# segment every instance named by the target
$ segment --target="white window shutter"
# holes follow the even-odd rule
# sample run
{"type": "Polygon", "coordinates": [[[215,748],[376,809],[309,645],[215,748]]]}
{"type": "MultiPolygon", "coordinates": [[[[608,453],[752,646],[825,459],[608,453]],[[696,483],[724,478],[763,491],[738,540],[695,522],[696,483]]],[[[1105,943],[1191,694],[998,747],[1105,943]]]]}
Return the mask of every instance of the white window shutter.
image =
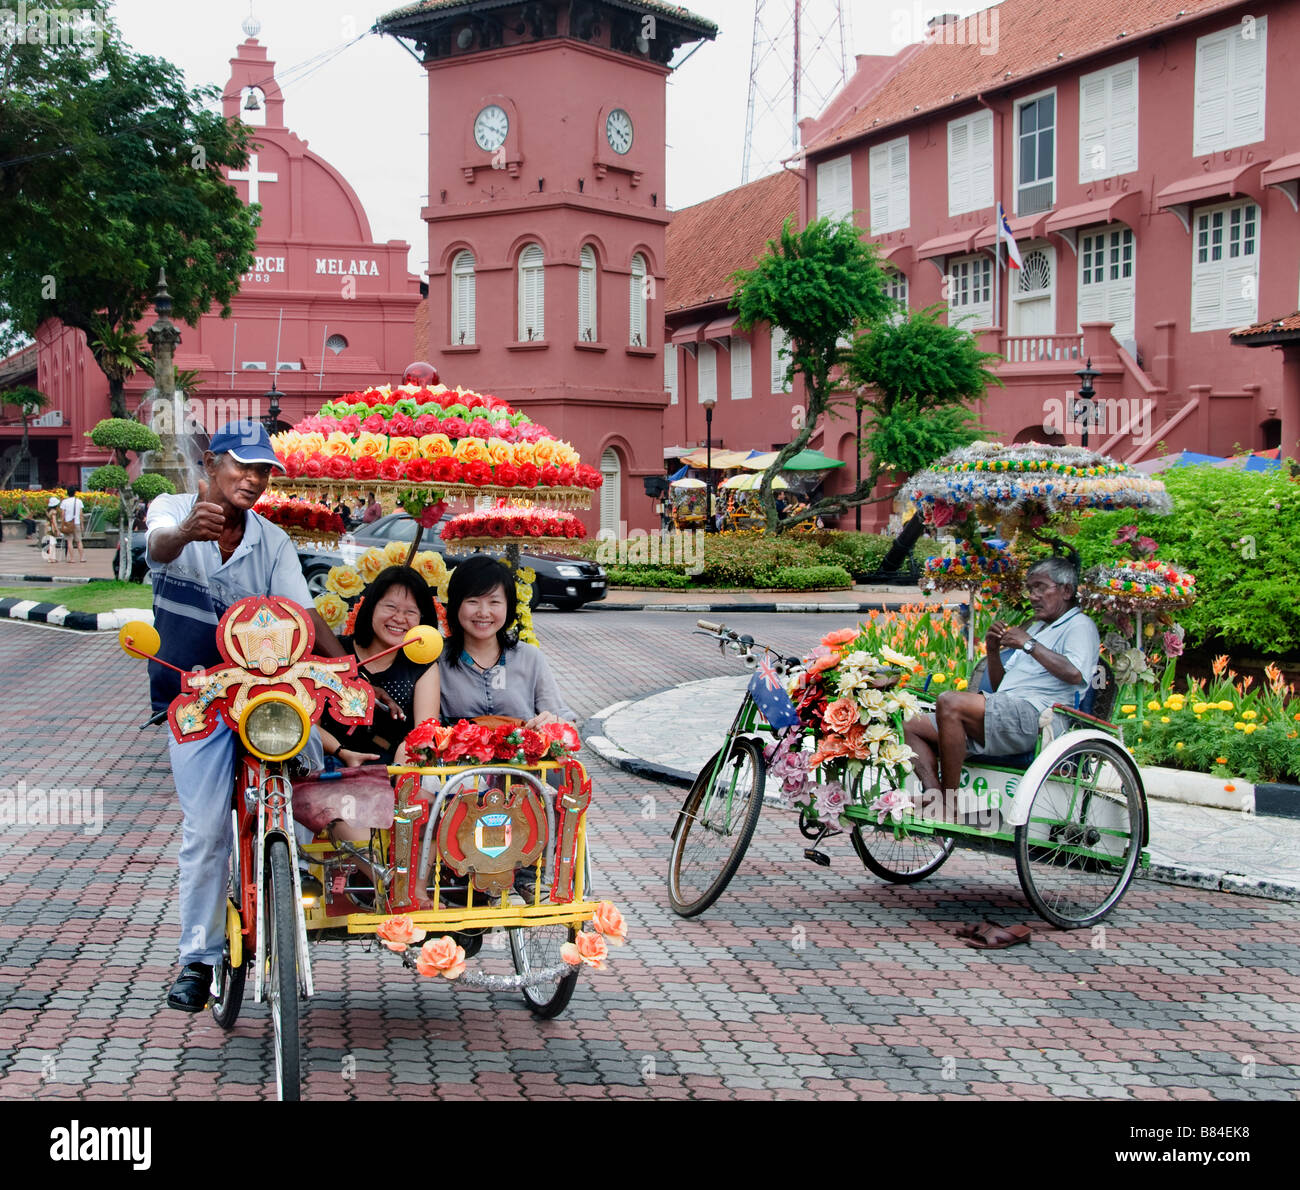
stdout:
{"type": "Polygon", "coordinates": [[[872,234],[879,234],[890,230],[890,212],[891,196],[889,174],[890,145],[885,144],[872,147],[869,153],[870,227],[872,234]]]}
{"type": "Polygon", "coordinates": [[[771,331],[771,348],[770,390],[773,395],[791,392],[791,387],[786,375],[791,361],[788,355],[784,353],[788,350],[789,340],[783,328],[772,326],[771,331]]]}
{"type": "Polygon", "coordinates": [[[1111,176],[1134,171],[1138,166],[1138,64],[1136,60],[1113,68],[1109,80],[1109,145],[1107,173],[1111,176]]]}
{"type": "Polygon", "coordinates": [[[903,137],[892,143],[890,151],[890,215],[891,231],[905,228],[910,225],[910,160],[909,138],[903,137]]]}
{"type": "Polygon", "coordinates": [[[475,343],[476,308],[476,293],[475,260],[472,253],[467,250],[458,254],[453,263],[452,274],[452,297],[451,340],[454,345],[471,345],[475,343]]]}
{"type": "Polygon", "coordinates": [[[819,164],[817,168],[817,217],[836,221],[848,218],[852,213],[851,157],[846,155],[819,164]]]}
{"type": "Polygon", "coordinates": [[[1253,37],[1243,36],[1247,27],[1241,26],[1230,35],[1229,110],[1228,147],[1235,147],[1263,140],[1265,132],[1265,95],[1267,47],[1267,17],[1259,17],[1253,24],[1253,37]]]}
{"type": "Polygon", "coordinates": [[[1197,41],[1194,110],[1193,153],[1198,155],[1227,147],[1230,65],[1230,40],[1235,34],[1235,29],[1231,32],[1204,37],[1197,41]]]}
{"type": "Polygon", "coordinates": [[[1082,284],[1082,268],[1080,268],[1080,282],[1078,288],[1078,320],[1081,331],[1083,323],[1106,319],[1106,289],[1104,285],[1090,284],[1086,285],[1082,284]]]}
{"type": "Polygon", "coordinates": [[[1191,331],[1195,332],[1217,328],[1221,325],[1224,293],[1224,272],[1221,268],[1202,266],[1193,270],[1191,304],[1191,331]]]}
{"type": "Polygon", "coordinates": [[[873,147],[869,154],[870,228],[873,235],[899,230],[908,226],[910,217],[908,137],[904,137],[873,147]]]}
{"type": "Polygon", "coordinates": [[[717,400],[717,378],[716,349],[710,343],[701,343],[698,348],[697,366],[699,402],[703,402],[707,399],[717,400]]]}
{"type": "Polygon", "coordinates": [[[578,336],[580,341],[594,341],[598,338],[597,319],[597,283],[596,260],[594,249],[589,245],[584,245],[580,253],[579,283],[578,336]]]}
{"type": "Polygon", "coordinates": [[[633,256],[629,285],[629,346],[648,346],[646,307],[646,263],[644,257],[638,253],[633,256]]]}
{"type": "Polygon", "coordinates": [[[678,404],[678,365],[676,344],[666,342],[664,352],[665,378],[664,382],[665,390],[670,393],[670,404],[678,404]]]}
{"type": "Polygon", "coordinates": [[[606,448],[601,457],[600,470],[604,481],[601,487],[600,518],[600,529],[622,537],[624,529],[621,525],[621,464],[617,452],[612,448],[606,448]]]}
{"type": "Polygon", "coordinates": [[[751,346],[748,339],[733,335],[731,339],[730,358],[731,380],[731,400],[751,399],[752,394],[751,346]]]}
{"type": "Polygon", "coordinates": [[[1079,181],[1084,183],[1094,178],[1108,176],[1111,171],[1111,147],[1108,141],[1108,81],[1104,71],[1080,77],[1079,85],[1080,126],[1079,133],[1079,181]]]}
{"type": "Polygon", "coordinates": [[[971,117],[970,146],[970,210],[977,210],[994,205],[994,183],[992,113],[986,111],[971,117]]]}
{"type": "Polygon", "coordinates": [[[1223,270],[1223,326],[1231,328],[1253,324],[1258,318],[1258,254],[1234,261],[1223,270]]]}
{"type": "Polygon", "coordinates": [[[1106,287],[1103,313],[1094,317],[1114,323],[1111,336],[1120,341],[1135,339],[1135,280],[1130,278],[1111,283],[1106,287]]]}
{"type": "Polygon", "coordinates": [[[954,120],[948,124],[948,160],[949,216],[966,212],[971,209],[970,196],[970,145],[969,126],[967,120],[954,120]]]}
{"type": "Polygon", "coordinates": [[[545,338],[544,313],[544,259],[541,247],[532,243],[520,254],[519,273],[519,316],[518,337],[520,341],[526,341],[531,337],[534,341],[545,338]]]}

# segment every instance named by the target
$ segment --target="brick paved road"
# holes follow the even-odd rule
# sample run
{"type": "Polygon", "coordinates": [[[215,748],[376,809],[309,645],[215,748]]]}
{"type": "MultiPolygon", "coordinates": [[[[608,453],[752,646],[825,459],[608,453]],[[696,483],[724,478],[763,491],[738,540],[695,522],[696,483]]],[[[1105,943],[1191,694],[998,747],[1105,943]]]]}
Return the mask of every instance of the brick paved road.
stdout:
{"type": "MultiPolygon", "coordinates": [[[[624,908],[634,934],[606,974],[583,979],[568,1011],[555,1022],[535,1022],[513,996],[454,990],[403,974],[394,957],[328,943],[313,951],[317,990],[305,1022],[306,1095],[316,1099],[427,1095],[657,1098],[1088,1097],[1150,1099],[1278,1099],[1300,1094],[1294,1039],[1300,1015],[1295,906],[1145,883],[1135,887],[1101,936],[1036,928],[1033,946],[983,954],[964,948],[950,930],[979,916],[1030,922],[1010,861],[959,853],[934,881],[910,888],[883,886],[864,873],[842,838],[831,843],[834,867],[820,870],[801,859],[802,842],[777,815],[767,815],[731,892],[702,919],[682,923],[665,908],[664,865],[676,794],[593,763],[600,799],[592,833],[601,888],[624,908]]],[[[0,676],[4,677],[6,742],[0,785],[101,786],[105,792],[104,831],[4,826],[0,898],[0,1098],[265,1098],[273,1094],[268,1018],[263,1007],[249,1004],[228,1038],[205,1016],[190,1019],[161,1005],[173,971],[176,828],[160,734],[134,730],[144,714],[143,674],[106,638],[0,623],[0,676]]],[[[733,665],[688,636],[689,616],[589,613],[539,616],[539,628],[571,701],[581,713],[688,678],[730,672],[733,665]]],[[[834,618],[745,616],[747,631],[797,648],[812,642],[834,618]]]]}

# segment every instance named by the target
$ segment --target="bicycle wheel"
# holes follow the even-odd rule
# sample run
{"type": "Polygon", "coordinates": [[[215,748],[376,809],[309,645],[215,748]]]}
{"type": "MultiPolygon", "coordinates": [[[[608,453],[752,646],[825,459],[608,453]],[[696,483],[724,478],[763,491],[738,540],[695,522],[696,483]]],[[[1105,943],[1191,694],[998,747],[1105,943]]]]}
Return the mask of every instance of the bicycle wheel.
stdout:
{"type": "Polygon", "coordinates": [[[295,915],[303,911],[295,902],[288,844],[281,838],[275,838],[268,845],[265,885],[265,921],[267,932],[265,981],[274,1031],[277,1091],[280,1101],[298,1101],[300,1097],[299,991],[295,915]]]}
{"type": "MultiPolygon", "coordinates": [[[[575,927],[560,925],[509,928],[508,933],[513,963],[517,975],[523,975],[555,967],[563,962],[560,951],[563,944],[574,941],[576,933],[575,927]]],[[[533,1014],[542,1019],[552,1019],[566,1008],[572,997],[581,967],[573,967],[556,983],[542,983],[520,987],[521,995],[533,1014]]]]}
{"type": "Polygon", "coordinates": [[[1121,745],[1108,739],[1085,739],[1067,746],[1032,795],[1028,821],[1015,829],[1015,850],[1018,874],[1025,896],[1038,914],[1058,928],[1073,929],[1091,925],[1107,915],[1124,895],[1139,862],[1146,831],[1146,807],[1136,766],[1121,745]]]}
{"type": "Polygon", "coordinates": [[[763,802],[765,767],[761,747],[749,738],[734,738],[720,766],[716,764],[721,752],[714,754],[699,773],[684,802],[674,830],[668,878],[668,895],[673,910],[682,917],[694,917],[710,907],[726,888],[741,863],[754,832],[763,802]]]}
{"type": "Polygon", "coordinates": [[[231,1030],[236,1022],[241,1008],[249,965],[247,953],[243,950],[242,935],[235,941],[241,927],[238,907],[240,902],[239,843],[237,817],[232,811],[234,826],[226,916],[226,936],[221,962],[215,973],[215,990],[211,1010],[214,1021],[225,1031],[231,1030]],[[232,966],[232,948],[235,944],[240,951],[240,963],[232,966]]]}
{"type": "Polygon", "coordinates": [[[910,884],[924,879],[939,869],[951,855],[955,847],[953,838],[921,833],[907,834],[897,839],[893,831],[855,826],[851,834],[852,844],[864,866],[877,877],[892,883],[910,884]]]}

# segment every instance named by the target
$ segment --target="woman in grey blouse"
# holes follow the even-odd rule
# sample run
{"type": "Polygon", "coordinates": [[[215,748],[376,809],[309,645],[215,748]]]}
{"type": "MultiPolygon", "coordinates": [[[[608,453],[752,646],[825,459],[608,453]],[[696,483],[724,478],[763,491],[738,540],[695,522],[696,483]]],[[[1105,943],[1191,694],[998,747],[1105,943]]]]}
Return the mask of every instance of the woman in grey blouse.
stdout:
{"type": "Polygon", "coordinates": [[[505,565],[486,555],[475,555],[459,563],[452,572],[448,590],[447,617],[450,633],[440,660],[441,716],[444,724],[485,715],[503,715],[524,720],[528,727],[577,718],[564,702],[543,653],[533,645],[518,642],[513,627],[518,607],[513,574],[505,565]]]}

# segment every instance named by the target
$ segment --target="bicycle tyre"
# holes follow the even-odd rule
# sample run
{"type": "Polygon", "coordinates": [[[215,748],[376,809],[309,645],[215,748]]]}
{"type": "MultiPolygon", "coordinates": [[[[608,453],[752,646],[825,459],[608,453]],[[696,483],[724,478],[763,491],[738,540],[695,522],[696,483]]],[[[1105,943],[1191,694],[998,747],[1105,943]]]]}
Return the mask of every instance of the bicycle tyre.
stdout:
{"type": "MultiPolygon", "coordinates": [[[[522,975],[535,968],[542,969],[560,963],[560,947],[576,938],[576,930],[573,926],[549,925],[510,928],[508,932],[513,964],[517,974],[522,975]]],[[[562,1013],[571,1000],[580,972],[580,967],[575,967],[551,987],[520,987],[520,994],[534,1016],[540,1019],[550,1019],[562,1013]]]]}
{"type": "Polygon", "coordinates": [[[267,935],[265,979],[274,1033],[277,1093],[280,1101],[298,1101],[300,1097],[299,985],[297,956],[296,915],[302,910],[295,902],[290,857],[287,843],[281,838],[275,838],[268,844],[265,883],[265,917],[267,935]]]}
{"type": "Polygon", "coordinates": [[[248,952],[241,946],[241,964],[237,967],[231,967],[230,919],[232,906],[238,920],[241,892],[239,885],[239,840],[237,815],[231,814],[234,825],[228,893],[229,902],[226,909],[226,936],[220,967],[215,982],[221,989],[221,994],[212,1000],[211,1013],[214,1020],[227,1033],[234,1027],[241,1009],[250,962],[248,952]]]}
{"type": "Polygon", "coordinates": [[[699,817],[710,789],[711,776],[722,750],[714,754],[704,765],[688,793],[680,811],[674,833],[668,876],[668,896],[674,912],[683,917],[697,916],[713,905],[729,884],[745,855],[762,809],[765,784],[765,764],[761,746],[752,739],[737,737],[731,741],[713,787],[717,791],[730,771],[728,791],[735,798],[747,783],[747,803],[741,807],[729,806],[728,820],[720,831],[699,817]],[[724,854],[720,843],[717,855],[700,863],[701,881],[707,881],[702,890],[693,894],[683,883],[684,860],[691,868],[689,844],[707,839],[710,834],[731,842],[724,854]]]}
{"type": "Polygon", "coordinates": [[[897,841],[891,832],[878,832],[872,827],[855,826],[851,833],[852,844],[862,863],[876,877],[891,883],[908,884],[919,882],[936,872],[953,853],[955,842],[952,838],[918,833],[897,841]],[[873,854],[873,846],[878,854],[873,854]]]}

